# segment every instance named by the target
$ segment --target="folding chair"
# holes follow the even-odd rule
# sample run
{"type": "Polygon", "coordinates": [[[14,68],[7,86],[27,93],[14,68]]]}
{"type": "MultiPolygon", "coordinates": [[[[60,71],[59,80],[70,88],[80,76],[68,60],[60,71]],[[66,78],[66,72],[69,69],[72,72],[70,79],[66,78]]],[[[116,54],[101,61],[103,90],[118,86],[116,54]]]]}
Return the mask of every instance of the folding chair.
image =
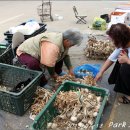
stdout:
{"type": "Polygon", "coordinates": [[[73,10],[75,14],[75,17],[79,20],[75,23],[80,23],[81,22],[85,24],[86,24],[86,20],[84,19],[88,16],[81,16],[79,15],[77,10],[75,6],[73,6],[73,10]]]}

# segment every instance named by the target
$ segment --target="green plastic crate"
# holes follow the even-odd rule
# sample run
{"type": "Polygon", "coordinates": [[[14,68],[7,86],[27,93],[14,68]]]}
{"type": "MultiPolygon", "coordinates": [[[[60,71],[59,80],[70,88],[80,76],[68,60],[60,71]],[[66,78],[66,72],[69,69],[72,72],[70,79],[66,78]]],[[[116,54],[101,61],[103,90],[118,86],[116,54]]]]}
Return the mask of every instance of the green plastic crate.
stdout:
{"type": "Polygon", "coordinates": [[[6,49],[8,47],[1,45],[0,46],[0,55],[2,55],[6,49]]]}
{"type": "Polygon", "coordinates": [[[31,70],[18,67],[5,64],[0,63],[0,85],[3,85],[9,87],[13,87],[17,85],[19,83],[25,81],[29,78],[31,79],[31,82],[30,82],[19,92],[18,93],[6,91],[0,91],[0,109],[13,113],[13,114],[22,116],[27,110],[30,106],[32,104],[34,95],[37,87],[38,84],[39,86],[39,82],[42,75],[42,72],[36,71],[31,70]]]}
{"type": "Polygon", "coordinates": [[[48,129],[45,127],[47,127],[47,123],[51,121],[57,114],[58,113],[56,109],[53,105],[55,101],[56,97],[59,93],[61,91],[77,90],[75,89],[78,88],[87,88],[98,95],[102,96],[103,100],[97,116],[95,122],[93,129],[94,130],[96,130],[98,126],[104,107],[109,95],[109,91],[107,89],[103,88],[99,88],[92,86],[94,87],[88,87],[87,85],[83,84],[76,83],[71,81],[66,81],[65,83],[64,81],[64,85],[63,83],[56,92],[48,102],[47,104],[42,110],[36,117],[33,123],[30,127],[31,130],[44,130],[48,129]]]}
{"type": "Polygon", "coordinates": [[[14,59],[13,53],[11,48],[10,47],[7,51],[3,52],[0,56],[0,63],[9,64],[9,65],[13,65],[13,57],[14,59]]]}
{"type": "Polygon", "coordinates": [[[5,52],[8,47],[9,46],[10,46],[8,42],[4,40],[5,41],[1,41],[0,44],[0,56],[5,52]]]}

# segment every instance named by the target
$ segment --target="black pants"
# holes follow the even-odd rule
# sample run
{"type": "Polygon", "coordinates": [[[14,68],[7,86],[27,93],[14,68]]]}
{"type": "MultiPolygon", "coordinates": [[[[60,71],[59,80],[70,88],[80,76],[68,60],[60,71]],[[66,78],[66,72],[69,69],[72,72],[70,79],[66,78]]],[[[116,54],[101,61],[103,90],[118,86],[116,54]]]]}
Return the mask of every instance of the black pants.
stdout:
{"type": "Polygon", "coordinates": [[[120,68],[116,83],[115,84],[114,91],[122,93],[127,95],[130,96],[130,65],[126,64],[122,64],[120,68]]]}
{"type": "MultiPolygon", "coordinates": [[[[35,70],[42,71],[42,69],[40,67],[40,62],[35,58],[27,54],[22,54],[18,57],[20,62],[25,65],[30,69],[35,70]]],[[[58,75],[59,74],[62,72],[63,60],[60,60],[60,61],[56,63],[55,67],[55,71],[58,75]]],[[[47,78],[46,80],[45,75],[43,75],[41,79],[41,81],[40,85],[43,86],[47,83],[47,78]]]]}
{"type": "Polygon", "coordinates": [[[114,91],[117,92],[119,92],[127,95],[130,96],[130,65],[129,65],[125,63],[123,64],[121,64],[120,67],[118,65],[118,70],[117,70],[114,72],[118,75],[113,74],[109,76],[112,76],[110,77],[115,79],[115,76],[117,76],[115,83],[114,91]]]}

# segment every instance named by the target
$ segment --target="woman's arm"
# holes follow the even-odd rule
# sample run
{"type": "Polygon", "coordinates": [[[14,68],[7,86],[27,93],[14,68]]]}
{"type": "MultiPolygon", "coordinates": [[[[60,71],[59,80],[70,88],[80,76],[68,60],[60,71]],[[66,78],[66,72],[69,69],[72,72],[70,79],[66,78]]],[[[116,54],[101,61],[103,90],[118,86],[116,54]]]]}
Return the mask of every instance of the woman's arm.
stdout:
{"type": "Polygon", "coordinates": [[[42,41],[41,44],[41,59],[40,60],[41,64],[45,65],[46,66],[49,73],[51,77],[52,78],[56,79],[57,78],[57,74],[55,72],[55,65],[58,58],[59,50],[59,48],[54,44],[47,41],[42,41]]]}
{"type": "Polygon", "coordinates": [[[47,67],[47,69],[52,79],[53,78],[55,80],[56,80],[58,76],[55,72],[55,67],[47,67]]]}
{"type": "Polygon", "coordinates": [[[74,75],[73,70],[73,69],[70,59],[69,55],[68,54],[63,58],[65,59],[63,59],[66,66],[69,71],[69,74],[74,75]]]}
{"type": "Polygon", "coordinates": [[[46,42],[42,42],[41,45],[41,56],[40,63],[46,66],[50,67],[54,67],[58,58],[59,53],[59,49],[58,46],[57,46],[54,44],[50,42],[44,41],[46,42]]]}
{"type": "Polygon", "coordinates": [[[103,66],[102,67],[100,71],[102,73],[103,73],[114,63],[108,59],[107,59],[103,66]]]}
{"type": "Polygon", "coordinates": [[[100,71],[95,78],[95,81],[97,81],[101,79],[104,73],[113,63],[113,62],[117,60],[118,56],[120,53],[121,48],[116,48],[108,58],[105,62],[100,70],[100,71]]]}
{"type": "Polygon", "coordinates": [[[108,59],[107,59],[101,68],[99,73],[96,75],[95,80],[96,81],[100,80],[102,77],[104,73],[113,63],[113,61],[112,61],[108,59]]]}

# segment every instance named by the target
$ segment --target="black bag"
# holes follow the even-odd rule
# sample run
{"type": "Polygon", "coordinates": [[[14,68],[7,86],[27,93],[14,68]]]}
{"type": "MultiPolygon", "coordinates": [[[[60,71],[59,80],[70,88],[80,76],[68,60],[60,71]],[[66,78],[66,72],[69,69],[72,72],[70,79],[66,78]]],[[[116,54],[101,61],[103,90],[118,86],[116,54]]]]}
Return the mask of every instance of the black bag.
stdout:
{"type": "Polygon", "coordinates": [[[102,14],[104,15],[100,15],[100,18],[104,19],[105,21],[106,19],[106,23],[109,23],[110,22],[110,18],[108,14],[102,14]]]}
{"type": "Polygon", "coordinates": [[[114,67],[108,79],[108,83],[111,84],[115,84],[118,76],[121,64],[118,62],[118,59],[117,62],[116,62],[114,67]]]}

